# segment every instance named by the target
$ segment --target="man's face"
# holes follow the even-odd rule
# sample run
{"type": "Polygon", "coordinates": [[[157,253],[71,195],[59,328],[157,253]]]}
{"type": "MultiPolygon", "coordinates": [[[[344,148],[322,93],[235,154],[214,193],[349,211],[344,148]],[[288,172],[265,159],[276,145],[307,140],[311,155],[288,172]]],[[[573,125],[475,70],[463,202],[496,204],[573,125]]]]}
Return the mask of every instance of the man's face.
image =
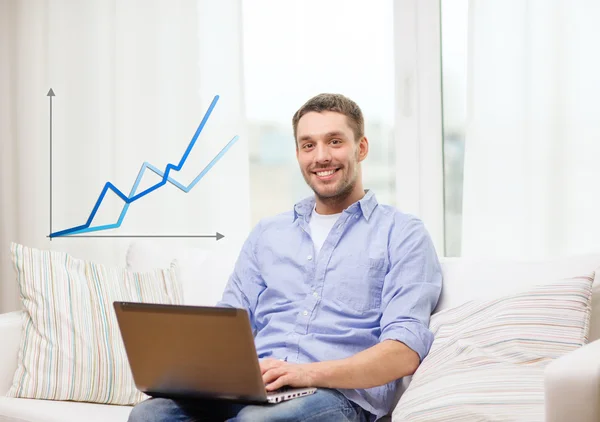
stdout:
{"type": "Polygon", "coordinates": [[[356,143],[354,132],[348,123],[347,117],[341,113],[326,111],[324,112],[309,112],[300,119],[297,126],[297,157],[304,179],[318,197],[323,198],[343,197],[349,195],[352,191],[359,175],[359,162],[365,158],[368,149],[366,138],[361,139],[360,143],[356,143]]]}

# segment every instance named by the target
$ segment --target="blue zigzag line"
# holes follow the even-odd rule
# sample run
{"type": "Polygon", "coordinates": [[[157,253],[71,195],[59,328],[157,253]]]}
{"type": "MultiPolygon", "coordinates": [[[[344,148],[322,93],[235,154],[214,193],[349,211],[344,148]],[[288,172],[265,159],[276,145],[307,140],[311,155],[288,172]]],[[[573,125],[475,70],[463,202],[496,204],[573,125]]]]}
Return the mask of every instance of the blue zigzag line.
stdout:
{"type": "Polygon", "coordinates": [[[216,95],[210,105],[185,152],[177,166],[171,163],[167,164],[165,171],[161,172],[159,169],[147,162],[143,163],[129,196],[124,195],[116,186],[109,182],[106,183],[87,221],[84,225],[77,226],[50,234],[50,237],[58,237],[70,234],[79,234],[83,233],[116,228],[121,226],[130,204],[155,190],[169,182],[184,192],[188,193],[211,169],[224,155],[239,138],[237,135],[222,149],[188,186],[184,186],[180,183],[169,176],[170,170],[180,171],[188,157],[196,142],[220,96],[216,95]],[[125,203],[122,211],[116,223],[102,226],[90,227],[93,220],[105,196],[109,189],[116,193],[125,203]],[[146,169],[149,169],[158,175],[162,177],[161,181],[141,192],[136,195],[135,193],[142,179],[146,169]]]}

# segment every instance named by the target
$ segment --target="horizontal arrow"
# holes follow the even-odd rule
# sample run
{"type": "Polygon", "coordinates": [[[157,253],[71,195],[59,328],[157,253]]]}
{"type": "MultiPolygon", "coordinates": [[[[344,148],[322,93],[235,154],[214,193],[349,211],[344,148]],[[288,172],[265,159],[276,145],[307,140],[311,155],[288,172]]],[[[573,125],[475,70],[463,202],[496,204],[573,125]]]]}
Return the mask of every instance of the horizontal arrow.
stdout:
{"type": "Polygon", "coordinates": [[[177,234],[169,235],[105,235],[65,235],[54,237],[54,239],[71,238],[214,238],[218,241],[225,236],[218,232],[214,235],[175,235],[177,234]]]}

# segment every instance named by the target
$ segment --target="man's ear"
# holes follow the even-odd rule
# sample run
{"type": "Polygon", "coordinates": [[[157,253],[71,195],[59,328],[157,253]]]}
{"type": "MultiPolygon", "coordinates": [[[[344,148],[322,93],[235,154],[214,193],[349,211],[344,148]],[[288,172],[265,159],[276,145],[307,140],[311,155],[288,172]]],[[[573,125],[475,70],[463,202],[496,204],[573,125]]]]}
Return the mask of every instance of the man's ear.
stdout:
{"type": "Polygon", "coordinates": [[[367,157],[369,149],[369,144],[368,140],[364,135],[360,140],[357,146],[358,148],[358,161],[360,162],[364,160],[367,157]]]}

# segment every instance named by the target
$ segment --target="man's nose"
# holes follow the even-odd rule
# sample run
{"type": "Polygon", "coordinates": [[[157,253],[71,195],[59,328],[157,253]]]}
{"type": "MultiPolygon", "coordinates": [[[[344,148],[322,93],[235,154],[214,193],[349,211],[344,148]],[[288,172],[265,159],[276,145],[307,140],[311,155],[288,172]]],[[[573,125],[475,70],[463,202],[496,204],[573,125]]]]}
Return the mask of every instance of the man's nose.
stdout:
{"type": "Polygon", "coordinates": [[[318,144],[316,147],[316,161],[319,163],[326,163],[330,161],[331,161],[331,155],[329,149],[326,145],[318,144]]]}

